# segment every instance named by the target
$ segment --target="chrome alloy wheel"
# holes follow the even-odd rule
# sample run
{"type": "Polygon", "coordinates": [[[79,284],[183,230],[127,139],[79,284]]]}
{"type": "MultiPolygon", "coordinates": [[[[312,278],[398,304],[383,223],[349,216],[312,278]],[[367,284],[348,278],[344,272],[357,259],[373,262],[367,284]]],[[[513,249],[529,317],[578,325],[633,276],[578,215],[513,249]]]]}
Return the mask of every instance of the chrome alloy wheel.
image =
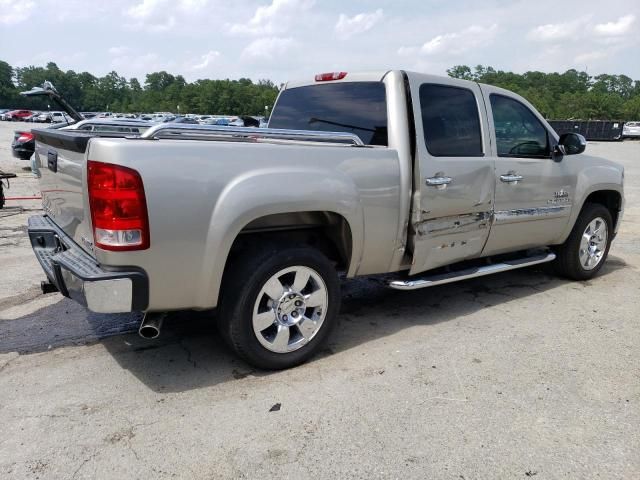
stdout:
{"type": "Polygon", "coordinates": [[[261,344],[268,350],[278,353],[288,353],[299,349],[311,341],[320,329],[325,318],[328,304],[328,292],[325,283],[320,275],[313,269],[303,266],[293,266],[279,271],[266,282],[258,294],[254,307],[252,321],[254,333],[261,344]]]}
{"type": "Polygon", "coordinates": [[[579,255],[580,263],[585,270],[592,270],[600,263],[606,251],[608,236],[607,224],[604,219],[600,217],[595,217],[587,226],[582,236],[580,243],[579,255]]]}

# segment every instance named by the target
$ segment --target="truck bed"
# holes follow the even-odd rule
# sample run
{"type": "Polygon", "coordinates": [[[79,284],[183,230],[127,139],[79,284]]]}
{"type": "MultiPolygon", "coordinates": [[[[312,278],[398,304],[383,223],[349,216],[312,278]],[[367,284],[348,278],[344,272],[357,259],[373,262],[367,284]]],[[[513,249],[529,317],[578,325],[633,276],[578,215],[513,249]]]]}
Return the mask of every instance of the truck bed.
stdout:
{"type": "Polygon", "coordinates": [[[156,310],[215,307],[218,294],[215,279],[221,277],[224,263],[215,259],[225,257],[237,235],[254,220],[294,209],[300,212],[331,212],[348,220],[354,245],[353,259],[348,274],[387,272],[398,243],[399,217],[401,197],[399,157],[395,150],[382,147],[356,147],[349,134],[328,135],[324,132],[275,131],[272,136],[264,129],[242,129],[241,133],[221,127],[213,128],[172,127],[167,136],[148,131],[141,136],[124,138],[122,134],[90,132],[36,130],[36,165],[40,171],[44,207],[48,217],[74,242],[104,268],[134,266],[147,272],[149,278],[163,278],[162,284],[149,282],[149,309],[156,310]],[[129,167],[139,172],[144,184],[150,228],[150,248],[141,251],[111,252],[94,247],[86,184],[86,163],[88,159],[129,167]]]}

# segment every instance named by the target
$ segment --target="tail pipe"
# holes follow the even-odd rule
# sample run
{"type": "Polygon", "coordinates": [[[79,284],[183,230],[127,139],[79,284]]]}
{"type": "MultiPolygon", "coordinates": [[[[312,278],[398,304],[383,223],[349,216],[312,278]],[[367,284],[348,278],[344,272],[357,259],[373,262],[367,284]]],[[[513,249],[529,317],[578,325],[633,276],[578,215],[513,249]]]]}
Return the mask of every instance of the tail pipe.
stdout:
{"type": "Polygon", "coordinates": [[[138,333],[142,338],[149,339],[157,339],[160,335],[163,322],[166,316],[166,312],[155,313],[145,313],[143,320],[140,324],[138,333]]]}

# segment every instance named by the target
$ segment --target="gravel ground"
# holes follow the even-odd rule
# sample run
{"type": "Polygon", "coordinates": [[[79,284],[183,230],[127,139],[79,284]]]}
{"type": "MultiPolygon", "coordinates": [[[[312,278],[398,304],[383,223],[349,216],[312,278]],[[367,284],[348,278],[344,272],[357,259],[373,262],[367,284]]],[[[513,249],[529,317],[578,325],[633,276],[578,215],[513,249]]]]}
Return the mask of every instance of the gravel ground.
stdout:
{"type": "MultiPolygon", "coordinates": [[[[38,210],[38,201],[9,202],[0,215],[0,478],[76,478],[402,478],[488,479],[503,478],[640,478],[640,370],[638,361],[640,305],[640,142],[590,143],[587,151],[625,164],[627,208],[622,228],[600,277],[578,284],[553,277],[546,268],[532,268],[410,293],[387,290],[377,278],[346,282],[340,323],[325,352],[312,362],[288,371],[272,373],[256,372],[233,356],[219,340],[206,314],[183,314],[170,317],[159,340],[145,342],[134,334],[139,315],[96,315],[56,294],[39,295],[40,268],[32,254],[25,232],[26,218],[38,210]]],[[[8,147],[16,124],[0,122],[0,169],[19,173],[7,195],[38,195],[38,186],[23,162],[12,158],[8,147]]]]}

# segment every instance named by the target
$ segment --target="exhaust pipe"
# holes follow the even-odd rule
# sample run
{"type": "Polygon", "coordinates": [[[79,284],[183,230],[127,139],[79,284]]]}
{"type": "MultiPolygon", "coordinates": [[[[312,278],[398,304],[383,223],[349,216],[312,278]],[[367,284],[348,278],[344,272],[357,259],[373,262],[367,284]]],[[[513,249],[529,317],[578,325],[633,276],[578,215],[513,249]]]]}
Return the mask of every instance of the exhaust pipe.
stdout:
{"type": "Polygon", "coordinates": [[[155,339],[159,337],[161,332],[161,328],[166,314],[165,312],[156,312],[154,313],[145,313],[144,317],[140,325],[138,333],[142,338],[149,339],[155,339]]]}

